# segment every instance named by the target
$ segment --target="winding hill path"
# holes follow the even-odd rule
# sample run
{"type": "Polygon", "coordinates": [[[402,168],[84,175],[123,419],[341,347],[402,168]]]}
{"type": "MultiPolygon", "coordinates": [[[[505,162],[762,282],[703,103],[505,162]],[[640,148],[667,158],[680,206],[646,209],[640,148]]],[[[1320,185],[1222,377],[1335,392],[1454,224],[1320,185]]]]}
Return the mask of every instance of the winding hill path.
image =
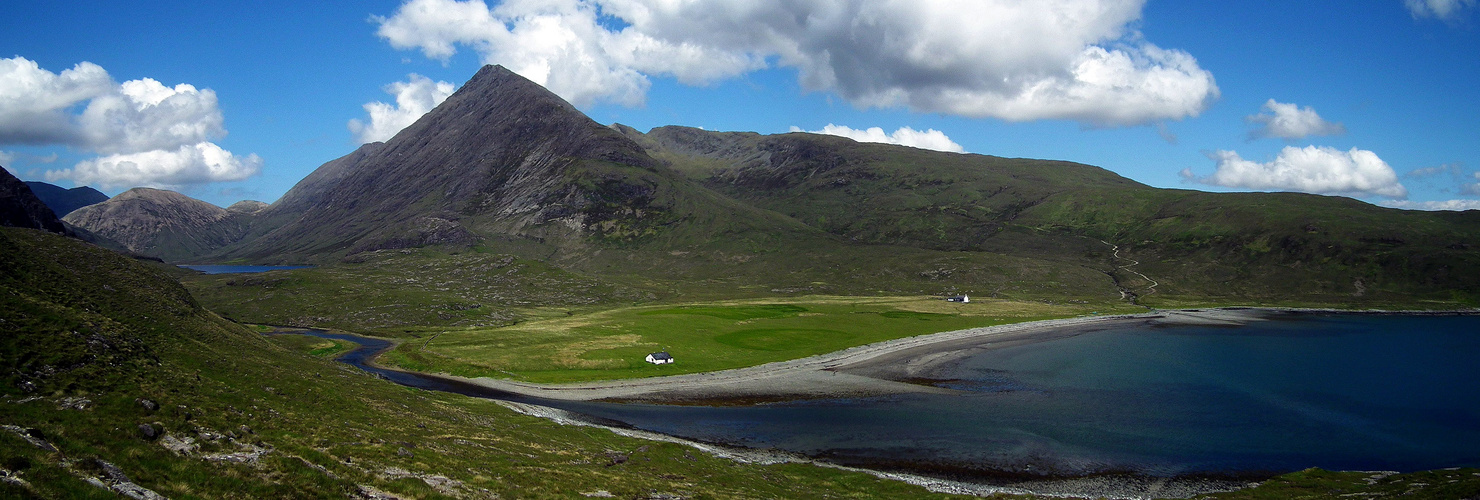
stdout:
{"type": "MultiPolygon", "coordinates": [[[[1112,257],[1119,260],[1125,260],[1131,263],[1117,266],[1118,269],[1137,275],[1151,284],[1144,289],[1145,295],[1155,294],[1155,288],[1160,283],[1144,274],[1130,268],[1140,264],[1139,261],[1125,257],[1119,256],[1119,246],[1100,239],[1100,242],[1106,245],[1112,247],[1112,257]]],[[[1122,291],[1122,299],[1126,298],[1127,291],[1122,291]]]]}

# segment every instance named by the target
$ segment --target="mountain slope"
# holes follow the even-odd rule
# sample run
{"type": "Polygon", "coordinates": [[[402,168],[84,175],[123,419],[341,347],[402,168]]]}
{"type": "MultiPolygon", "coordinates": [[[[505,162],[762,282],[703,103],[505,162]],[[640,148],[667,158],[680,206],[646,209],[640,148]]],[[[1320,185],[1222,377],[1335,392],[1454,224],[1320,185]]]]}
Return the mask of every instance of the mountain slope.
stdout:
{"type": "Polygon", "coordinates": [[[53,211],[37,198],[29,187],[2,167],[0,167],[0,226],[42,229],[58,233],[65,233],[66,229],[53,211]]]}
{"type": "Polygon", "coordinates": [[[849,240],[921,248],[1029,256],[1098,269],[1113,278],[1126,294],[1260,303],[1272,300],[1318,300],[1324,303],[1380,301],[1399,303],[1425,299],[1480,304],[1480,256],[1470,249],[1480,247],[1480,212],[1421,212],[1382,208],[1347,198],[1288,193],[1213,193],[1148,187],[1096,167],[1070,163],[935,152],[897,146],[857,143],[843,138],[797,133],[771,136],[706,131],[682,127],[661,127],[644,134],[618,127],[657,156],[708,187],[764,209],[773,210],[849,240]]]}
{"type": "MultiPolygon", "coordinates": [[[[658,235],[692,214],[694,204],[731,203],[733,211],[755,211],[741,205],[692,193],[683,177],[671,173],[623,135],[591,120],[551,92],[501,67],[488,65],[446,101],[384,144],[369,144],[316,170],[267,210],[247,243],[224,253],[226,257],[260,260],[292,255],[322,258],[379,249],[442,245],[468,246],[492,239],[534,245],[560,253],[577,253],[596,243],[629,243],[658,235]]],[[[758,215],[744,220],[769,220],[765,225],[786,223],[773,215],[758,215]]]]}
{"type": "Polygon", "coordinates": [[[671,126],[654,129],[646,137],[677,163],[690,163],[686,171],[704,181],[705,185],[749,203],[787,215],[853,241],[945,250],[981,250],[983,241],[1001,232],[1020,212],[1055,193],[1090,188],[1143,189],[1147,187],[1101,168],[1065,162],[1003,158],[981,155],[944,153],[898,146],[857,142],[841,137],[799,133],[766,136],[738,133],[721,133],[671,126]]]}
{"type": "Polygon", "coordinates": [[[43,182],[28,181],[26,183],[38,197],[60,217],[64,217],[71,212],[79,208],[108,200],[108,196],[92,187],[83,186],[69,189],[43,182]]]}
{"type": "Polygon", "coordinates": [[[134,188],[105,202],[81,208],[68,215],[63,221],[122,244],[131,251],[172,261],[190,259],[238,241],[246,231],[251,215],[244,212],[231,212],[206,202],[170,191],[147,188],[134,188]]]}

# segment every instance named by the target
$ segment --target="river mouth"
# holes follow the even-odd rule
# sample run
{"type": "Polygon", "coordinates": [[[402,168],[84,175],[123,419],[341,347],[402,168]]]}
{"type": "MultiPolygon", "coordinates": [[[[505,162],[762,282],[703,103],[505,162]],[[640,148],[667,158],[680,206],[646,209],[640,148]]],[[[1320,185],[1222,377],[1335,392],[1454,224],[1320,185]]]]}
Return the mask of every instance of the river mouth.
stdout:
{"type": "Polygon", "coordinates": [[[380,369],[363,362],[391,343],[363,337],[320,335],[365,343],[366,348],[340,359],[405,385],[558,408],[600,425],[649,431],[694,441],[751,450],[776,450],[829,463],[1042,493],[1116,497],[1173,496],[1236,488],[1271,476],[1304,469],[1413,471],[1480,464],[1480,386],[1480,368],[1470,361],[1480,348],[1480,317],[1328,315],[1286,315],[1249,326],[1205,325],[1160,326],[1128,325],[984,349],[930,366],[908,382],[953,390],[952,394],[911,394],[856,398],[714,400],[727,405],[686,406],[544,400],[437,377],[380,369]]]}

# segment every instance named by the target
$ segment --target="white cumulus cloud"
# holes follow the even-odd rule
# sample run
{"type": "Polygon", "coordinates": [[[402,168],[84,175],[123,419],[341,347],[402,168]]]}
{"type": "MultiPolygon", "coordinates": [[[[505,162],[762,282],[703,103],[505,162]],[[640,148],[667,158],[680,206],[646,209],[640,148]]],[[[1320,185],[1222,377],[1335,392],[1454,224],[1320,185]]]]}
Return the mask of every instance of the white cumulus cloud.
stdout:
{"type": "Polygon", "coordinates": [[[1207,155],[1216,162],[1216,171],[1207,177],[1196,177],[1189,169],[1182,172],[1183,177],[1209,185],[1264,190],[1296,191],[1312,193],[1360,196],[1379,196],[1397,199],[1407,198],[1407,190],[1398,180],[1396,172],[1373,152],[1354,148],[1346,152],[1328,147],[1309,146],[1302,148],[1286,146],[1273,161],[1263,163],[1246,160],[1234,151],[1216,151],[1207,155]]]}
{"type": "Polygon", "coordinates": [[[177,189],[187,186],[212,182],[242,180],[260,171],[263,161],[255,154],[240,158],[210,142],[202,142],[191,145],[184,145],[172,150],[152,150],[134,153],[118,154],[82,161],[70,169],[48,171],[45,176],[49,182],[68,178],[79,185],[96,185],[105,189],[142,186],[177,189]]]}
{"type": "Polygon", "coordinates": [[[452,83],[441,81],[434,82],[428,78],[414,73],[408,75],[408,81],[388,84],[384,89],[387,93],[395,96],[397,102],[393,105],[382,102],[370,102],[363,106],[369,117],[369,124],[356,119],[349,120],[348,126],[360,143],[379,142],[387,140],[447,99],[457,89],[452,83]]]}
{"type": "Polygon", "coordinates": [[[88,147],[102,153],[134,152],[175,148],[180,145],[203,142],[225,136],[224,121],[215,93],[209,89],[197,90],[193,85],[183,84],[167,87],[151,78],[123,82],[115,91],[93,97],[78,120],[88,147]]]}
{"type": "Polygon", "coordinates": [[[181,186],[216,181],[239,180],[260,171],[261,159],[254,155],[241,160],[211,142],[227,135],[215,92],[184,83],[169,87],[149,77],[116,83],[102,67],[85,61],[59,73],[52,73],[30,60],[18,56],[0,60],[0,144],[64,145],[106,155],[78,163],[74,168],[47,172],[47,179],[66,179],[112,187],[146,186],[181,186]]]}
{"type": "Polygon", "coordinates": [[[1250,139],[1269,138],[1297,139],[1313,136],[1338,135],[1347,132],[1343,124],[1325,121],[1311,106],[1301,107],[1293,103],[1281,103],[1269,98],[1262,108],[1268,112],[1245,117],[1248,122],[1257,124],[1256,128],[1250,132],[1250,139]]]}
{"type": "Polygon", "coordinates": [[[83,132],[73,122],[69,109],[79,103],[113,90],[114,85],[107,72],[97,65],[87,62],[80,63],[58,74],[40,68],[36,62],[18,56],[8,59],[0,59],[0,143],[13,144],[80,144],[84,142],[83,132]]]}
{"type": "MultiPolygon", "coordinates": [[[[933,129],[922,131],[916,130],[910,127],[902,127],[887,135],[881,127],[874,127],[862,130],[828,123],[823,129],[814,131],[805,131],[810,133],[831,135],[845,137],[861,142],[867,142],[893,144],[940,151],[961,153],[965,151],[961,145],[953,141],[943,132],[933,129]]],[[[790,132],[804,132],[801,128],[792,125],[790,132]]]]}
{"type": "Polygon", "coordinates": [[[642,104],[653,76],[672,77],[685,84],[702,85],[775,66],[795,68],[805,88],[835,92],[860,107],[905,107],[918,111],[1012,120],[1069,119],[1096,126],[1138,125],[1199,115],[1220,93],[1212,76],[1184,51],[1156,47],[1134,30],[1145,0],[944,0],[929,2],[890,0],[509,0],[491,7],[480,0],[408,0],[389,17],[378,17],[378,35],[398,49],[419,49],[428,57],[445,61],[463,47],[476,51],[486,63],[501,64],[581,106],[602,100],[630,106],[642,104]]]}
{"type": "Polygon", "coordinates": [[[1450,22],[1457,21],[1467,10],[1475,7],[1477,0],[1404,0],[1404,3],[1414,18],[1426,18],[1431,17],[1450,22]]]}
{"type": "Polygon", "coordinates": [[[1452,200],[1430,201],[1386,200],[1379,204],[1394,208],[1417,210],[1449,210],[1453,211],[1476,210],[1480,210],[1480,200],[1452,200]]]}

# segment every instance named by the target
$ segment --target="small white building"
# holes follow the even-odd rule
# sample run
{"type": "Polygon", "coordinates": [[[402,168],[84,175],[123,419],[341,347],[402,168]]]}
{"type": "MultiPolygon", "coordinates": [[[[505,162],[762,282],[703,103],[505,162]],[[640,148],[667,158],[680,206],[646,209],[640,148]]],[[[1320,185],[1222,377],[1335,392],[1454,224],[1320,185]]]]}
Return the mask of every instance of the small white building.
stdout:
{"type": "Polygon", "coordinates": [[[947,301],[951,302],[968,303],[970,302],[969,295],[963,295],[947,297],[947,301]]]}
{"type": "Polygon", "coordinates": [[[674,358],[670,354],[665,351],[659,351],[661,352],[652,353],[646,356],[645,360],[650,363],[655,364],[669,364],[674,362],[674,358]]]}

